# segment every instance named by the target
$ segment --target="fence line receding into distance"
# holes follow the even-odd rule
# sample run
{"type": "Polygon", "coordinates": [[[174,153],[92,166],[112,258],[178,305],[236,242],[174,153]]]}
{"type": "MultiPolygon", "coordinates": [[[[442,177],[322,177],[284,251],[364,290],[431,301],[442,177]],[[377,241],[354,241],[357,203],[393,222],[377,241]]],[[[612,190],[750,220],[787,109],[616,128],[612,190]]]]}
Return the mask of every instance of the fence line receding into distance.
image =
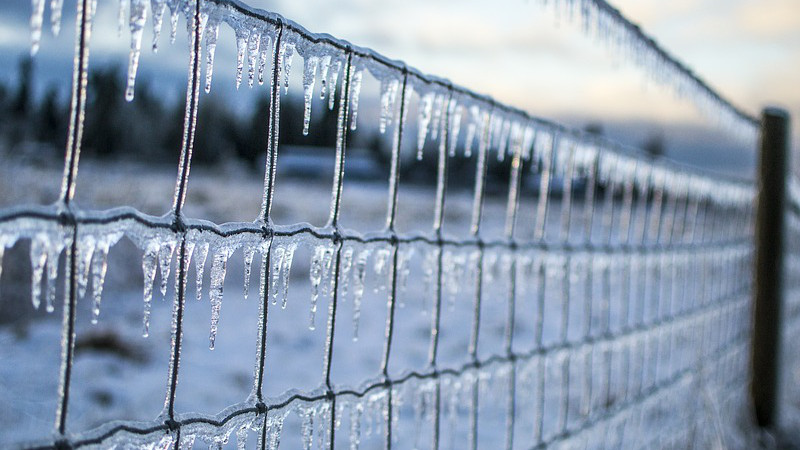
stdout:
{"type": "MultiPolygon", "coordinates": [[[[284,421],[291,412],[301,414],[304,446],[334,447],[344,417],[351,423],[345,439],[358,446],[361,420],[379,423],[385,448],[410,446],[415,437],[398,433],[398,427],[426,428],[432,448],[462,438],[471,449],[482,443],[479,424],[486,416],[501,417],[503,425],[491,447],[521,448],[557,446],[614,448],[625,445],[679,448],[732,439],[725,431],[747,423],[752,291],[754,184],[703,173],[665,160],[655,160],[604,139],[559,126],[325,34],[317,35],[282,17],[227,0],[130,1],[131,54],[126,98],[133,99],[139,55],[148,13],[156,25],[155,46],[166,11],[187,21],[190,46],[184,130],[172,211],[159,218],[125,207],[105,211],[83,210],[73,205],[85,108],[90,35],[97,2],[78,0],[75,62],[70,127],[61,198],[54,206],[0,209],[0,254],[20,241],[30,240],[33,306],[56,310],[56,282],[63,274],[63,333],[57,418],[53,438],[25,444],[28,448],[130,445],[191,446],[197,439],[222,445],[232,434],[261,448],[275,448],[281,440],[284,421]],[[170,272],[175,281],[167,387],[162,414],[152,422],[110,422],[95,430],[72,434],[67,426],[77,303],[91,301],[94,320],[99,316],[108,255],[123,237],[141,249],[144,280],[143,333],[147,336],[156,274],[161,273],[161,292],[165,294],[170,272]],[[184,216],[201,89],[210,90],[217,37],[222,23],[232,27],[237,39],[236,83],[267,84],[270,104],[262,208],[255,222],[218,224],[184,216]],[[247,275],[260,259],[259,314],[251,325],[258,328],[252,393],[215,416],[176,413],[188,277],[194,264],[199,292],[207,258],[210,262],[211,348],[216,343],[227,261],[241,250],[247,275]],[[312,97],[320,95],[337,114],[336,158],[327,225],[274,225],[271,216],[278,160],[281,98],[286,95],[292,62],[302,57],[305,134],[310,131],[312,97]],[[286,298],[293,257],[299,246],[311,251],[309,325],[325,333],[320,388],[270,397],[264,395],[269,311],[286,298]],[[372,233],[340,227],[348,136],[359,124],[359,98],[363,77],[373,77],[380,85],[379,130],[392,138],[385,229],[372,233]],[[378,284],[387,303],[381,370],[356,385],[339,386],[331,380],[332,369],[341,359],[333,349],[341,302],[357,303],[367,281],[378,284]],[[393,366],[397,301],[414,262],[419,262],[428,281],[429,353],[424,370],[393,366]],[[437,165],[433,221],[426,233],[397,232],[401,155],[408,147],[420,157],[435,148],[437,165]],[[459,158],[473,158],[475,167],[468,233],[456,236],[445,233],[448,167],[459,158]],[[441,322],[449,295],[461,295],[470,312],[469,347],[462,365],[443,364],[440,357],[441,322]],[[509,162],[503,226],[487,230],[484,206],[487,200],[488,167],[493,159],[509,162]],[[479,351],[481,322],[492,319],[504,322],[503,347],[488,355],[479,351]],[[485,317],[484,302],[502,302],[501,317],[485,317]],[[466,424],[466,436],[452,436],[448,421],[466,424]],[[536,205],[532,220],[520,219],[520,204],[536,205]],[[407,116],[416,118],[416,134],[408,136],[407,116]],[[521,323],[531,331],[526,342],[519,338],[521,323]],[[524,188],[522,180],[531,175],[537,186],[524,188]]],[[[755,122],[694,77],[712,107],[753,129],[755,122]]],[[[33,1],[34,50],[41,34],[44,1],[33,1]]],[[[599,13],[623,19],[604,2],[583,1],[581,8],[600,5],[599,13]]],[[[52,2],[53,29],[58,31],[61,2],[52,2]]],[[[789,190],[796,211],[798,189],[789,190]]]]}

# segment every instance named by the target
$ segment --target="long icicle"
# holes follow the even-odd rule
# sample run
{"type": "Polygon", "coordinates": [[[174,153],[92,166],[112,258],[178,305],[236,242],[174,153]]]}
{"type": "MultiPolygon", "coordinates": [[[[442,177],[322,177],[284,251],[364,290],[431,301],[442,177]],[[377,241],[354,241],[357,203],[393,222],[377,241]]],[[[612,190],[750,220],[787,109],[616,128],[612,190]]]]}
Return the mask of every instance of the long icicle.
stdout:
{"type": "Polygon", "coordinates": [[[147,14],[147,9],[145,0],[131,0],[130,9],[130,22],[131,42],[129,60],[129,64],[125,97],[128,102],[132,101],[134,97],[134,87],[138,69],[141,46],[147,14]]]}

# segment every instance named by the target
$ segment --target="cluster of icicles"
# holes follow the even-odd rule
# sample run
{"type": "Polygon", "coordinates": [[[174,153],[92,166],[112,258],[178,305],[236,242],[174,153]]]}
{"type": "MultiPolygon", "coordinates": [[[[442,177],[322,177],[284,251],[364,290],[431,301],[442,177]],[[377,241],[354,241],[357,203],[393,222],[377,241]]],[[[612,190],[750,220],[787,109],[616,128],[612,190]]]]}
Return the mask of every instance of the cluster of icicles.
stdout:
{"type": "MultiPolygon", "coordinates": [[[[367,53],[353,54],[351,58],[330,39],[313,42],[290,26],[278,27],[264,20],[248,16],[226,4],[206,1],[201,4],[200,30],[188,29],[188,33],[202,32],[205,55],[205,89],[210,91],[219,25],[224,22],[235,30],[237,50],[236,83],[240,83],[247,67],[248,85],[263,84],[268,66],[271,77],[284,87],[276,93],[287,92],[294,54],[303,57],[304,133],[309,133],[312,100],[315,94],[328,99],[328,108],[335,107],[337,88],[341,103],[349,90],[349,130],[356,130],[361,81],[366,70],[381,83],[379,128],[382,133],[395,124],[394,154],[398,153],[400,122],[406,122],[412,96],[417,95],[416,158],[423,159],[427,142],[438,140],[439,152],[451,157],[478,154],[477,173],[483,173],[488,153],[493,152],[500,162],[509,155],[529,162],[527,168],[549,175],[541,179],[559,178],[569,180],[590,176],[597,184],[644,193],[655,193],[686,201],[705,202],[724,208],[747,208],[754,194],[752,185],[722,181],[626,153],[623,149],[558,127],[427,80],[410,71],[405,80],[401,72],[367,53]]],[[[213,239],[187,237],[185,266],[193,259],[197,272],[197,292],[200,297],[206,260],[211,253],[210,297],[212,305],[211,347],[216,335],[227,261],[239,247],[243,248],[245,267],[244,292],[248,294],[252,262],[257,252],[264,258],[267,251],[272,251],[272,266],[262,276],[271,276],[271,300],[286,305],[289,273],[297,243],[269,245],[256,238],[252,243],[240,236],[213,239]]],[[[317,245],[312,256],[310,275],[312,294],[309,324],[313,329],[319,295],[329,295],[337,281],[345,298],[352,289],[356,333],[367,262],[372,249],[355,250],[347,246],[343,251],[340,281],[332,276],[333,245],[317,245]]],[[[132,38],[126,98],[132,99],[144,25],[150,10],[153,17],[153,50],[157,49],[164,14],[169,9],[172,41],[176,38],[179,15],[191,16],[194,4],[185,0],[152,0],[149,4],[144,0],[120,0],[120,30],[127,16],[132,38]]],[[[50,232],[35,229],[31,234],[32,288],[34,307],[42,302],[41,282],[46,275],[45,303],[48,310],[53,310],[59,256],[72,238],[62,229],[50,232]]],[[[144,332],[147,336],[155,276],[160,273],[160,294],[165,295],[178,240],[172,233],[146,230],[134,239],[143,251],[144,293],[144,332]]],[[[123,234],[99,229],[95,235],[83,228],[78,243],[78,291],[83,297],[92,278],[95,317],[99,311],[108,250],[123,234]]],[[[459,274],[460,262],[473,257],[445,252],[446,267],[454,267],[452,276],[445,276],[445,291],[453,295],[464,275],[459,274]]],[[[37,50],[41,34],[44,0],[33,0],[33,51],[37,50]]],[[[385,281],[389,263],[389,250],[385,248],[374,251],[374,271],[385,281]]],[[[403,287],[412,247],[400,250],[398,273],[403,287]]],[[[53,32],[59,31],[61,0],[51,1],[53,32]]],[[[4,235],[0,251],[13,245],[16,239],[4,235]]],[[[89,21],[95,13],[94,0],[89,7],[89,21]]],[[[480,216],[480,203],[476,202],[473,217],[480,216]]],[[[432,274],[432,264],[427,264],[427,273],[432,274]]]]}
{"type": "MultiPolygon", "coordinates": [[[[321,244],[315,239],[304,239],[300,236],[269,241],[256,234],[244,233],[228,237],[220,237],[212,233],[191,230],[186,236],[184,263],[184,284],[190,276],[194,276],[197,301],[202,300],[207,265],[210,261],[208,295],[211,305],[210,348],[214,348],[223,300],[225,279],[229,260],[240,249],[244,263],[243,298],[248,299],[253,264],[257,254],[262,262],[259,289],[260,298],[270,298],[272,305],[287,306],[292,266],[299,245],[313,245],[313,250],[308,270],[311,289],[308,327],[315,329],[317,306],[321,297],[329,297],[338,286],[341,301],[353,301],[353,338],[358,339],[361,304],[370,277],[376,277],[373,283],[375,292],[386,291],[389,287],[392,261],[391,249],[385,243],[375,246],[347,244],[342,250],[338,280],[334,276],[333,260],[334,246],[330,243],[321,244]],[[190,263],[194,263],[194,274],[189,273],[190,263]],[[269,292],[264,292],[265,286],[269,286],[269,292]]],[[[176,285],[182,281],[173,264],[178,260],[179,236],[168,230],[147,228],[132,222],[127,221],[108,225],[81,225],[76,244],[77,292],[79,298],[85,297],[91,285],[92,323],[98,322],[110,248],[125,235],[142,250],[143,296],[143,336],[148,337],[154,292],[166,297],[172,272],[176,285]]],[[[73,244],[72,232],[60,225],[32,219],[18,219],[5,223],[0,230],[0,274],[3,252],[23,239],[29,239],[32,276],[31,298],[34,308],[39,309],[43,302],[48,313],[55,309],[57,282],[60,278],[59,262],[64,251],[73,244]]],[[[454,297],[465,278],[470,266],[474,277],[475,252],[468,258],[467,253],[447,250],[444,254],[443,281],[445,291],[454,297]]],[[[403,246],[398,251],[396,273],[398,292],[405,292],[415,247],[403,246]]],[[[431,247],[424,258],[425,279],[430,294],[434,288],[437,252],[431,247]]],[[[493,263],[489,262],[487,272],[494,274],[493,263]]]]}
{"type": "MultiPolygon", "coordinates": [[[[219,325],[228,263],[233,254],[241,254],[244,262],[243,298],[248,299],[254,261],[258,255],[260,262],[259,297],[283,308],[287,306],[293,262],[299,245],[311,250],[308,273],[311,290],[308,327],[315,330],[317,309],[321,298],[330,298],[338,288],[339,302],[352,302],[353,339],[357,339],[363,298],[368,285],[377,293],[389,291],[394,277],[396,293],[405,293],[412,266],[419,265],[424,288],[421,312],[427,314],[438,289],[451,308],[462,293],[476,285],[477,277],[482,276],[484,285],[491,285],[497,281],[507,282],[512,271],[517,270],[519,294],[532,290],[539,271],[554,276],[577,272],[566,265],[569,260],[574,264],[585,264],[594,259],[601,267],[609,257],[603,254],[576,253],[571,255],[561,252],[514,251],[502,247],[480,250],[474,247],[446,247],[442,249],[426,244],[402,245],[397,248],[396,264],[391,245],[383,242],[371,244],[344,243],[336,271],[335,244],[302,235],[268,240],[256,233],[244,233],[221,237],[211,232],[192,230],[186,234],[183,279],[173,266],[178,259],[180,236],[167,229],[151,229],[129,220],[103,225],[80,225],[75,245],[77,292],[80,298],[85,297],[91,282],[92,322],[96,323],[99,316],[110,248],[126,235],[142,251],[143,295],[143,336],[148,337],[154,291],[167,296],[171,272],[177,285],[191,277],[190,266],[193,262],[197,301],[202,300],[206,268],[210,260],[208,295],[211,305],[210,348],[214,348],[219,325]]],[[[54,311],[61,254],[73,244],[73,233],[59,224],[33,219],[16,219],[0,226],[0,274],[4,250],[22,239],[29,239],[32,277],[31,299],[37,310],[43,302],[48,313],[54,311]]]]}
{"type": "Polygon", "coordinates": [[[538,0],[553,9],[558,17],[563,17],[571,21],[579,21],[584,33],[594,37],[608,46],[621,57],[639,67],[651,81],[666,87],[678,97],[688,99],[703,113],[752,147],[755,144],[759,125],[753,118],[748,117],[710,88],[687,67],[667,54],[656,42],[644,34],[640,28],[631,22],[605,0],[538,0]]]}
{"type": "MultiPolygon", "coordinates": [[[[719,96],[683,66],[669,57],[652,41],[643,37],[639,29],[602,0],[559,0],[551,3],[556,10],[569,18],[580,18],[585,33],[594,35],[646,71],[649,78],[659,84],[667,86],[678,95],[689,99],[705,112],[748,143],[754,143],[758,130],[757,124],[719,96]]],[[[239,13],[235,9],[209,1],[203,1],[200,25],[206,54],[205,91],[209,93],[220,21],[228,23],[235,30],[237,51],[236,85],[241,83],[245,66],[248,68],[248,84],[252,87],[256,79],[263,85],[265,70],[272,60],[271,52],[277,33],[275,27],[239,13]]],[[[119,0],[118,28],[121,33],[127,22],[131,35],[128,77],[125,95],[129,101],[133,99],[134,87],[149,3],[153,27],[153,50],[157,51],[164,15],[169,8],[171,29],[170,38],[174,43],[177,33],[179,14],[184,13],[188,18],[192,13],[192,2],[187,0],[119,0]]],[[[344,65],[343,57],[329,50],[313,55],[307,55],[303,77],[305,104],[304,133],[308,133],[312,93],[319,72],[322,98],[326,96],[326,87],[330,86],[329,107],[333,109],[335,85],[344,65]]],[[[46,0],[32,0],[33,12],[31,19],[32,37],[31,53],[37,53],[40,44],[46,0]]],[[[288,89],[289,74],[298,36],[286,36],[279,50],[284,87],[288,89]]],[[[50,14],[52,31],[56,35],[60,32],[63,0],[50,0],[51,10],[50,14]]],[[[355,130],[361,75],[361,71],[356,71],[352,79],[352,126],[355,130]]],[[[383,110],[387,112],[396,97],[398,85],[396,80],[384,84],[382,103],[383,110]]],[[[90,17],[94,15],[97,0],[90,0],[90,17]]],[[[385,128],[386,119],[381,117],[381,131],[385,128]]],[[[426,101],[426,108],[431,109],[431,101],[426,101]]]]}
{"type": "MultiPolygon", "coordinates": [[[[405,84],[401,69],[387,65],[367,50],[352,55],[349,73],[345,74],[348,56],[342,49],[349,45],[326,36],[325,40],[313,42],[295,26],[280,26],[244,14],[223,2],[205,1],[201,3],[199,31],[202,35],[205,66],[205,91],[210,91],[214,67],[214,60],[220,23],[227,23],[235,31],[237,52],[236,83],[240,85],[246,67],[249,86],[264,83],[266,68],[287,93],[294,54],[303,57],[304,135],[310,132],[312,99],[317,92],[321,99],[327,98],[327,105],[331,110],[335,107],[337,87],[341,92],[339,102],[344,101],[344,92],[349,90],[349,118],[340,117],[340,124],[349,119],[349,130],[356,130],[362,79],[366,70],[381,83],[379,129],[383,134],[393,123],[406,122],[412,97],[417,95],[416,140],[417,158],[422,159],[427,140],[438,140],[440,148],[455,156],[459,147],[463,156],[470,157],[475,153],[494,151],[501,162],[508,155],[519,155],[525,160],[533,159],[530,170],[545,170],[563,178],[584,175],[596,164],[599,179],[622,186],[626,180],[634,179],[640,191],[648,189],[683,198],[706,200],[726,206],[740,206],[750,202],[753,189],[751,185],[716,180],[664,164],[643,160],[622,147],[527,116],[517,111],[498,106],[486,100],[426,79],[411,71],[405,84]],[[399,99],[406,100],[402,108],[399,99]],[[343,88],[346,81],[350,89],[343,88]]],[[[125,98],[132,101],[143,30],[148,13],[147,0],[120,0],[120,30],[124,26],[127,10],[131,35],[130,61],[125,98]]],[[[179,15],[186,16],[190,35],[196,31],[192,27],[193,2],[186,0],[152,0],[149,5],[153,15],[153,50],[157,49],[164,13],[169,8],[172,40],[176,37],[179,15]]],[[[37,49],[41,33],[43,0],[33,0],[33,52],[37,49]]],[[[58,32],[60,0],[52,0],[53,32],[58,32]]],[[[394,151],[398,151],[400,126],[395,126],[394,151]]],[[[610,21],[600,13],[597,21],[610,21]]],[[[89,12],[90,21],[95,10],[92,5],[89,12]]],[[[486,163],[479,156],[479,164],[486,163]]]]}
{"type": "MultiPolygon", "coordinates": [[[[375,440],[384,442],[388,426],[392,426],[392,442],[396,444],[407,438],[414,443],[414,448],[421,448],[430,444],[422,442],[435,419],[437,383],[439,388],[442,437],[453,441],[464,438],[455,434],[466,416],[474,414],[474,392],[479,392],[481,402],[487,402],[506,394],[511,365],[503,363],[488,365],[478,370],[469,370],[459,377],[443,377],[439,379],[410,379],[392,387],[391,404],[387,388],[373,389],[360,396],[342,395],[336,398],[335,417],[331,417],[333,408],[331,402],[324,400],[309,402],[297,400],[282,408],[268,411],[266,415],[246,414],[234,417],[218,427],[209,428],[202,422],[186,424],[181,429],[179,448],[189,450],[203,442],[211,448],[225,448],[234,440],[237,449],[251,448],[256,441],[256,448],[277,450],[284,440],[299,438],[286,432],[289,422],[299,421],[300,428],[299,445],[305,450],[330,448],[331,423],[335,429],[337,443],[341,442],[342,430],[351,450],[356,450],[375,440]],[[401,420],[413,435],[404,437],[400,432],[401,420]],[[392,420],[388,423],[388,410],[391,406],[392,420]]],[[[176,434],[165,434],[155,441],[152,435],[135,435],[123,431],[112,436],[107,442],[111,446],[117,445],[121,448],[137,448],[158,449],[174,447],[176,443],[176,434]]],[[[526,376],[520,383],[520,387],[535,392],[534,378],[528,375],[535,373],[537,362],[530,360],[521,363],[520,368],[526,376]]],[[[564,354],[560,354],[557,362],[561,364],[565,361],[564,354]]]]}

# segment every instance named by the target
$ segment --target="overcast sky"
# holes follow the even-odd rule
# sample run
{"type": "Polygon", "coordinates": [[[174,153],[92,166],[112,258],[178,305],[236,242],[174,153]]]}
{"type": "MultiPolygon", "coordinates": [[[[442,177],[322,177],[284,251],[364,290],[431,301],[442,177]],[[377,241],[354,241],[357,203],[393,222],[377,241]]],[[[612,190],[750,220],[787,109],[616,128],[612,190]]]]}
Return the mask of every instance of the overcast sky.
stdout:
{"type": "MultiPolygon", "coordinates": [[[[579,25],[557,18],[551,9],[542,7],[542,0],[380,0],[246,0],[252,6],[278,12],[315,32],[326,32],[373,49],[394,59],[401,59],[427,73],[449,78],[454,82],[545,117],[572,117],[577,121],[599,117],[610,121],[645,120],[669,124],[702,122],[692,103],[650,83],[642,71],[625,62],[597,40],[581,33],[579,25]]],[[[751,114],[758,114],[763,105],[776,104],[788,108],[795,118],[800,117],[800,0],[613,0],[613,4],[725,96],[751,114]]],[[[0,17],[0,64],[7,74],[17,54],[29,44],[28,22],[31,4],[24,0],[0,0],[5,12],[0,17]]],[[[101,13],[92,42],[92,60],[111,59],[125,64],[126,31],[121,39],[116,37],[115,8],[100,1],[101,13]]],[[[55,40],[46,31],[40,59],[71,59],[74,14],[65,13],[64,35],[55,40]]],[[[141,70],[146,74],[169,69],[185,75],[185,58],[166,58],[144,51],[141,70]]],[[[231,57],[235,50],[234,41],[222,33],[219,51],[223,60],[231,57]]],[[[219,79],[232,78],[232,69],[217,70],[219,79]]],[[[74,10],[74,0],[66,0],[65,11],[74,10]]],[[[150,23],[144,42],[150,41],[150,23]]]]}
{"type": "MultiPolygon", "coordinates": [[[[269,9],[274,9],[314,30],[326,31],[403,59],[427,72],[440,74],[460,83],[537,112],[548,113],[573,113],[580,111],[634,118],[658,105],[659,114],[679,121],[686,113],[681,102],[665,101],[656,92],[644,91],[642,73],[621,63],[603,46],[579,32],[578,26],[565,23],[558,25],[552,12],[541,7],[541,0],[498,0],[493,2],[466,0],[411,1],[407,0],[344,0],[260,1],[256,5],[269,9]]],[[[613,4],[692,68],[727,97],[755,115],[764,104],[775,103],[800,112],[800,1],[789,0],[614,0],[613,4]]]]}

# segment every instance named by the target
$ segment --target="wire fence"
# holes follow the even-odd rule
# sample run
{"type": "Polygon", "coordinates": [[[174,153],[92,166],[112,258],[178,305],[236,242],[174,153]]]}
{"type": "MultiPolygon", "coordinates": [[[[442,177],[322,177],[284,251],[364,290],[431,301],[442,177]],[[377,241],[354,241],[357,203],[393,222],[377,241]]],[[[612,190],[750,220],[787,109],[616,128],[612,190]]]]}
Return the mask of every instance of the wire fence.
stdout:
{"type": "MultiPolygon", "coordinates": [[[[561,127],[327,35],[316,35],[281,17],[226,0],[153,2],[154,20],[161,20],[165,7],[187,19],[191,46],[183,140],[172,211],[157,218],[128,207],[94,212],[73,205],[86,96],[88,45],[95,5],[91,0],[79,0],[71,119],[61,198],[55,206],[8,208],[0,211],[0,252],[24,240],[30,241],[34,306],[55,310],[60,258],[63,252],[63,337],[55,437],[25,444],[25,448],[137,447],[189,448],[197,439],[223,447],[234,433],[240,443],[271,449],[287,445],[283,425],[294,412],[302,417],[302,446],[360,445],[362,424],[374,424],[385,447],[620,448],[745,447],[752,437],[748,391],[751,326],[755,186],[646,156],[603,139],[561,127]],[[144,277],[144,328],[147,335],[156,273],[160,272],[164,292],[173,260],[175,286],[170,357],[163,413],[151,423],[112,421],[93,431],[74,433],[67,426],[76,331],[76,308],[91,283],[94,318],[99,314],[108,254],[123,237],[140,247],[144,277]],[[239,52],[239,77],[248,67],[250,82],[268,76],[270,105],[262,210],[256,222],[217,224],[184,216],[201,85],[210,87],[218,28],[224,22],[235,30],[239,52]],[[207,258],[211,260],[209,296],[212,310],[210,344],[213,348],[219,323],[227,261],[241,250],[248,279],[253,261],[261,261],[259,314],[249,326],[258,327],[252,394],[213,416],[176,413],[188,278],[194,264],[199,290],[207,258]],[[302,57],[307,127],[317,80],[338,116],[330,212],[326,226],[277,225],[271,220],[278,162],[281,96],[295,53],[302,57]],[[308,271],[312,294],[308,322],[324,321],[322,384],[318,389],[265,396],[270,311],[286,293],[293,256],[300,246],[311,254],[308,271]],[[360,85],[366,75],[381,85],[381,129],[391,131],[393,143],[384,231],[370,233],[340,226],[348,134],[356,129],[360,85]],[[386,309],[380,371],[349,386],[332,381],[332,369],[341,362],[342,303],[351,302],[354,316],[368,277],[380,286],[386,309]],[[397,232],[401,155],[428,151],[435,147],[437,174],[432,226],[422,233],[397,232]],[[398,301],[411,276],[428,283],[428,354],[423,369],[392,366],[398,346],[398,301]],[[449,168],[455,159],[467,156],[476,160],[468,229],[463,235],[446,233],[449,168]],[[462,327],[468,341],[461,364],[444,364],[441,359],[442,321],[452,296],[469,319],[462,327]],[[503,215],[486,214],[487,189],[500,190],[486,174],[493,158],[508,162],[503,215]],[[481,349],[487,321],[499,324],[502,344],[495,349],[481,349]],[[408,137],[407,116],[416,117],[416,136],[408,137]],[[531,205],[532,214],[522,218],[521,205],[531,205]]],[[[145,3],[131,0],[132,75],[135,80],[145,3]]],[[[793,190],[789,269],[795,274],[799,207],[793,190]]],[[[789,303],[790,333],[797,333],[798,304],[789,303]]],[[[743,116],[714,93],[713,98],[743,116]]]]}

